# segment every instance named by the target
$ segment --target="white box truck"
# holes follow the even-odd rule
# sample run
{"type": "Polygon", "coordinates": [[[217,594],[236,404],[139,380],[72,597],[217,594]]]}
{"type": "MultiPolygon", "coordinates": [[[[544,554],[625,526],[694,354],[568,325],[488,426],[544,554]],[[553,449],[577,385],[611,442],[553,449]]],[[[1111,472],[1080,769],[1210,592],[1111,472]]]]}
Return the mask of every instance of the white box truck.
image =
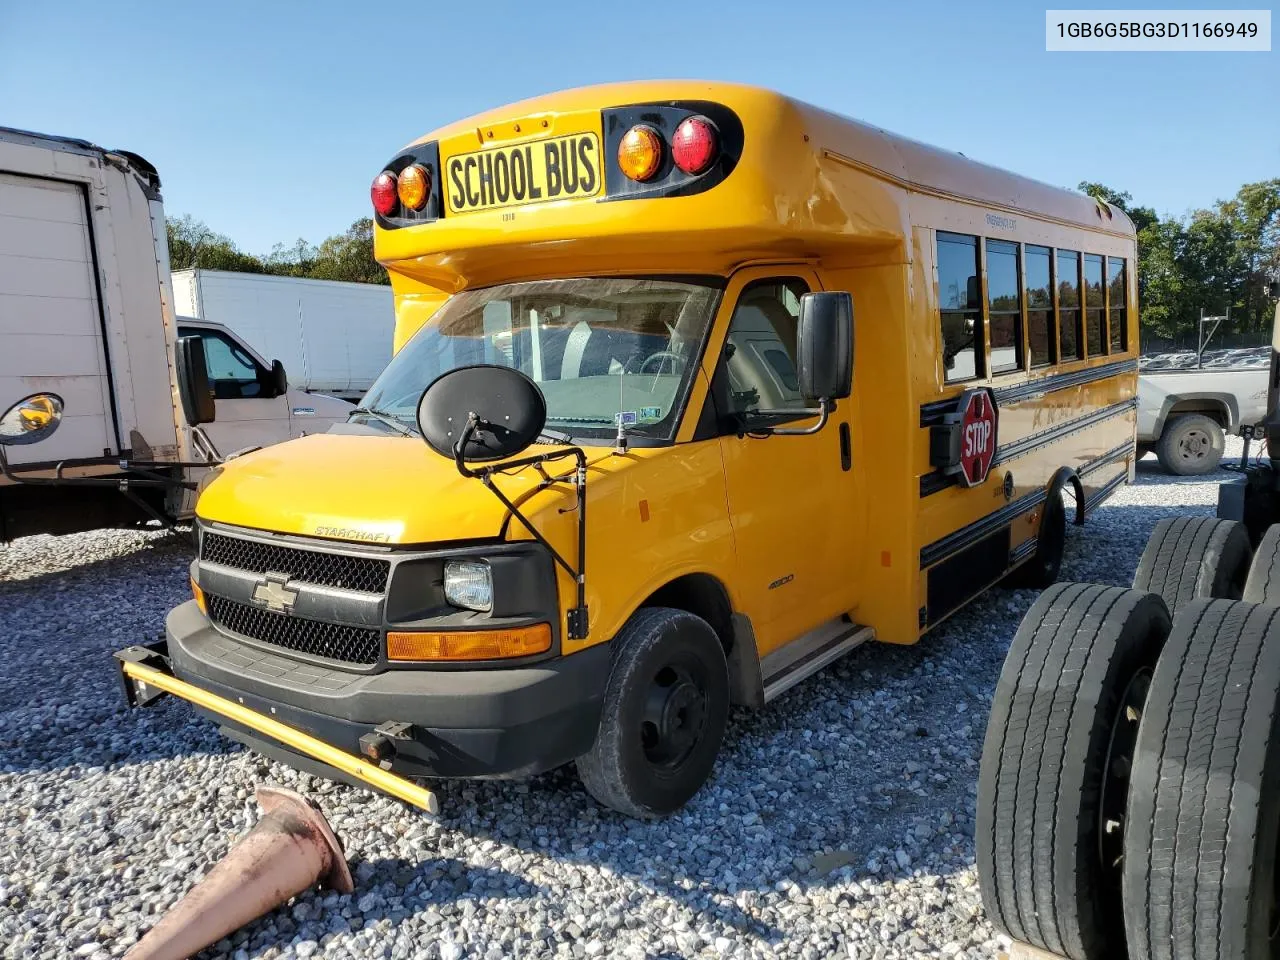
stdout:
{"type": "Polygon", "coordinates": [[[310,396],[288,386],[283,368],[219,325],[191,321],[181,330],[174,311],[160,182],[155,168],[135,154],[105,150],[84,141],[0,128],[0,541],[32,533],[58,533],[153,520],[169,522],[190,515],[191,491],[210,464],[197,450],[229,452],[323,430],[346,418],[351,406],[337,399],[310,396]],[[197,431],[180,414],[176,347],[182,335],[186,356],[197,358],[205,368],[201,384],[216,420],[197,431]]]}
{"type": "Polygon", "coordinates": [[[172,272],[177,314],[226,325],[263,355],[281,358],[291,384],[302,390],[358,401],[391,358],[394,324],[394,310],[391,286],[275,276],[194,268],[172,272]]]}

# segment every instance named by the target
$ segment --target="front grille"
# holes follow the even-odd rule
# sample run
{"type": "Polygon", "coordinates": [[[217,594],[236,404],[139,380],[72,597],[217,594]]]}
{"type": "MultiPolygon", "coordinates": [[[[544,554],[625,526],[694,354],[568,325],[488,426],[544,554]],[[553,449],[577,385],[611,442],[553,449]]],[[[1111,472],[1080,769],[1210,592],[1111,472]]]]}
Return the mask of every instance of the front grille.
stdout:
{"type": "Polygon", "coordinates": [[[213,595],[207,595],[207,602],[211,620],[232,633],[295,651],[344,662],[368,665],[378,663],[380,651],[380,631],[376,629],[303,619],[268,611],[213,595]]]}
{"type": "Polygon", "coordinates": [[[274,572],[287,575],[291,578],[320,585],[381,594],[386,589],[390,567],[388,560],[369,557],[309,550],[204,532],[201,556],[203,560],[256,573],[274,572]]]}

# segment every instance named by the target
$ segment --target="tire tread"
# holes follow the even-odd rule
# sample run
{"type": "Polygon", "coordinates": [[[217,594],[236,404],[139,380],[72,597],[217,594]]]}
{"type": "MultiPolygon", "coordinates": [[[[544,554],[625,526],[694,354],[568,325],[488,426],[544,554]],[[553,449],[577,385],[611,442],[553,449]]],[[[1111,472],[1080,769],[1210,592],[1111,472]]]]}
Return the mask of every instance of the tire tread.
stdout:
{"type": "MultiPolygon", "coordinates": [[[[1128,947],[1132,960],[1241,960],[1254,954],[1259,905],[1250,893],[1261,874],[1254,859],[1264,782],[1278,776],[1273,724],[1280,697],[1280,609],[1226,600],[1199,600],[1179,617],[1155,674],[1140,727],[1127,814],[1123,882],[1128,947]]],[[[1263,803],[1277,804],[1280,798],[1263,796],[1263,803]]]]}
{"type": "Polygon", "coordinates": [[[1168,633],[1168,613],[1159,597],[1120,588],[1063,582],[1045,591],[1024,619],[1012,643],[995,693],[980,769],[977,831],[979,876],[988,913],[1012,938],[1079,960],[1106,956],[1107,942],[1123,929],[1119,918],[1096,892],[1097,857],[1080,856],[1080,837],[1097,831],[1096,790],[1090,786],[1100,730],[1109,734],[1109,723],[1099,718],[1121,691],[1113,690],[1123,666],[1139,653],[1153,664],[1159,645],[1148,651],[1150,632],[1168,633]]]}

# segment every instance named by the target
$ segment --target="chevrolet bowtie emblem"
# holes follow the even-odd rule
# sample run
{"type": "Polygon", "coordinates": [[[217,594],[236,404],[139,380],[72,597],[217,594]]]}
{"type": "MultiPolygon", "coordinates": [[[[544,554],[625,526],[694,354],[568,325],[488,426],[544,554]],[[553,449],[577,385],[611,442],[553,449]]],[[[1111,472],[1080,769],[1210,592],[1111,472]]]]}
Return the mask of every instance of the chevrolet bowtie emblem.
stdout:
{"type": "Polygon", "coordinates": [[[271,611],[283,613],[290,612],[298,596],[298,591],[289,588],[287,576],[268,573],[264,580],[256,585],[252,594],[253,600],[271,611]]]}

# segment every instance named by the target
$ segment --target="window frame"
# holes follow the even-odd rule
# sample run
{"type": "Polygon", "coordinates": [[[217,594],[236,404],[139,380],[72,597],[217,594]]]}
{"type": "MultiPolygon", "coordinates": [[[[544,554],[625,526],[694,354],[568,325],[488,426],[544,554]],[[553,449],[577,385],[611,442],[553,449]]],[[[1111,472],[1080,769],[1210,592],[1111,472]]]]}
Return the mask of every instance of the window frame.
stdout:
{"type": "Polygon", "coordinates": [[[984,255],[984,236],[973,234],[964,234],[942,230],[934,230],[934,277],[935,295],[938,308],[939,359],[942,366],[942,380],[944,387],[956,384],[970,383],[991,378],[987,361],[988,339],[986,324],[986,267],[984,255]],[[942,307],[942,281],[940,265],[940,250],[942,242],[956,242],[945,238],[955,238],[973,243],[975,270],[979,288],[978,308],[946,309],[942,307]],[[943,321],[947,315],[964,315],[975,314],[974,346],[974,372],[972,376],[953,378],[947,375],[943,321]]]}
{"type": "Polygon", "coordinates": [[[982,304],[984,317],[985,348],[987,355],[985,365],[991,379],[1026,372],[1025,325],[1025,302],[1022,263],[1022,243],[1001,238],[982,237],[982,304]],[[993,243],[1011,247],[1014,259],[1015,276],[1015,290],[1019,305],[1013,310],[992,310],[989,286],[990,259],[988,246],[993,243]],[[1015,365],[999,370],[995,370],[992,354],[993,348],[991,338],[993,327],[992,318],[997,315],[1015,317],[1014,334],[1015,365]]]}
{"type": "Polygon", "coordinates": [[[206,373],[217,400],[256,400],[273,399],[280,395],[276,393],[271,369],[267,367],[243,345],[221,330],[204,327],[184,327],[180,332],[180,336],[195,336],[201,338],[202,344],[209,339],[215,340],[226,346],[231,356],[239,361],[237,354],[241,354],[249,360],[256,374],[253,381],[214,377],[208,369],[210,361],[206,348],[206,373]],[[218,395],[218,383],[243,385],[255,381],[259,387],[259,393],[251,396],[240,395],[235,397],[218,395]]]}
{"type": "MultiPolygon", "coordinates": [[[[808,408],[791,411],[771,411],[754,415],[734,411],[732,407],[731,387],[725,350],[728,345],[734,319],[743,300],[752,290],[762,286],[800,287],[799,297],[818,289],[804,276],[792,272],[760,277],[747,281],[739,291],[730,311],[707,398],[714,410],[716,426],[714,436],[740,436],[760,428],[774,427],[813,418],[815,412],[808,408]]],[[[793,363],[798,364],[798,358],[793,358],[793,363]]],[[[694,436],[700,440],[706,437],[694,436]]]]}
{"type": "Polygon", "coordinates": [[[1104,259],[1104,285],[1106,318],[1107,322],[1109,354],[1125,354],[1129,352],[1127,319],[1129,311],[1128,284],[1128,258],[1107,256],[1104,259]],[[1111,292],[1111,265],[1114,261],[1120,264],[1120,304],[1118,308],[1120,316],[1118,347],[1113,331],[1111,292]]]}
{"type": "Polygon", "coordinates": [[[1106,256],[1099,254],[1095,254],[1081,251],[1081,310],[1082,326],[1085,336],[1085,349],[1086,359],[1091,360],[1098,356],[1107,356],[1110,351],[1109,328],[1107,316],[1108,312],[1108,291],[1106,281],[1106,256]],[[1089,321],[1089,312],[1094,309],[1089,304],[1089,292],[1088,265],[1091,258],[1099,263],[1101,270],[1101,280],[1099,294],[1103,300],[1097,309],[1100,314],[1099,321],[1099,333],[1101,348],[1097,355],[1093,352],[1088,341],[1089,321]]]}
{"type": "Polygon", "coordinates": [[[1053,247],[1053,260],[1054,300],[1058,341],[1058,366],[1087,360],[1087,354],[1083,326],[1083,255],[1081,250],[1053,247]],[[1060,254],[1074,254],[1076,267],[1075,286],[1078,306],[1066,309],[1075,311],[1075,321],[1076,349],[1074,355],[1068,358],[1064,355],[1062,340],[1063,322],[1061,300],[1061,279],[1059,267],[1059,258],[1060,254]]]}
{"type": "Polygon", "coordinates": [[[1060,344],[1058,332],[1057,309],[1057,291],[1055,266],[1056,252],[1054,247],[1036,243],[1023,243],[1023,293],[1027,330],[1027,348],[1028,370],[1037,370],[1058,365],[1060,361],[1060,344]],[[1032,249],[1045,252],[1049,269],[1048,284],[1049,302],[1046,306],[1036,308],[1036,312],[1046,314],[1047,325],[1046,342],[1049,349],[1049,359],[1041,363],[1035,363],[1033,354],[1030,348],[1030,314],[1032,310],[1029,303],[1029,289],[1027,285],[1025,264],[1027,253],[1032,249]]]}

